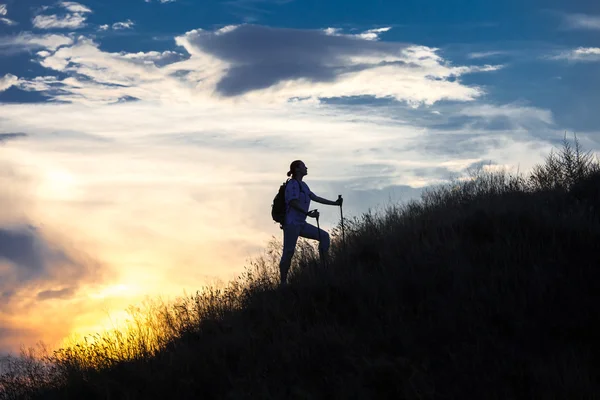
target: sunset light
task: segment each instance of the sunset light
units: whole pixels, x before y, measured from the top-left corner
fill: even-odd
[[[373,233],[362,237],[356,221],[372,221],[362,213],[398,209],[446,183],[452,196],[466,200],[462,185],[481,172],[514,175],[532,172],[571,132],[591,155],[600,150],[600,16],[596,1],[578,2],[400,1],[211,0],[202,2],[177,0],[98,1],[0,0],[0,358],[41,342],[53,351],[68,343],[92,342],[103,332],[114,336],[105,360],[136,358],[137,349],[149,357],[172,342],[178,333],[197,330],[203,317],[220,318],[244,305],[253,310],[268,302],[248,297],[238,279],[286,288],[290,281],[316,287],[299,279],[299,259],[318,254],[301,273],[333,272],[325,267],[342,257],[374,272],[382,265],[400,271],[426,271],[448,242],[461,254],[465,251],[452,234],[475,232],[467,241],[488,250],[502,243],[517,246],[521,233],[498,234],[499,228],[483,215],[483,204],[468,212],[450,200],[430,215],[415,206],[414,229],[384,251],[376,246],[402,230],[372,223]],[[398,298],[411,293],[424,301],[414,308],[424,310],[449,300],[432,296],[435,287],[470,287],[455,275],[426,272],[448,283],[398,290]],[[548,231],[562,220],[553,208],[542,226]],[[530,200],[516,196],[499,202],[498,210]],[[374,364],[364,378],[389,372],[385,363]],[[408,363],[402,367],[418,376],[427,363]],[[360,355],[348,354],[348,370],[359,370]],[[278,308],[237,322],[281,315]],[[304,333],[316,342],[327,336],[307,329]],[[440,222],[441,245],[429,237]],[[559,233],[543,241],[557,249]],[[77,354],[103,365],[101,355]],[[521,223],[539,208],[533,207],[513,223]],[[273,281],[255,278],[267,270],[274,275]],[[355,340],[353,334],[339,334],[340,343]],[[521,244],[519,256],[537,245]],[[330,298],[325,288],[315,302]],[[408,256],[425,245],[414,261]],[[534,230],[522,237],[543,237]],[[478,263],[459,264],[466,271]],[[397,346],[411,347],[411,337]],[[336,348],[324,338],[322,348]],[[542,176],[550,190],[554,181]],[[431,195],[429,206],[442,198]],[[268,340],[285,336],[284,329]],[[238,382],[255,382],[256,375]],[[282,326],[289,322],[281,311]]]

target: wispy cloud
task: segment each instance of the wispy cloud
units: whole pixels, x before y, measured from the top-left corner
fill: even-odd
[[[51,15],[39,15],[35,17],[32,22],[34,27],[38,29],[77,29],[81,28],[85,26],[86,17],[81,14],[69,14],[65,16]]]
[[[76,293],[76,289],[71,287],[61,289],[53,290],[46,290],[39,292],[36,296],[38,300],[61,299],[65,299],[72,298],[75,293]]]
[[[91,13],[92,11],[91,9],[79,3],[75,2],[66,2],[64,1],[60,3],[61,6],[70,12],[75,13],[85,14],[86,13]]]
[[[468,54],[467,57],[470,59],[474,59],[491,58],[508,54],[508,52],[506,51],[488,51],[484,52],[473,52]]]
[[[563,51],[559,53],[554,55],[548,56],[546,58],[554,60],[566,60],[572,62],[596,62],[600,61],[600,48],[593,48],[579,47],[579,48],[567,51]]]
[[[21,138],[27,137],[28,136],[24,133],[0,133],[0,144],[7,141],[16,139]]]
[[[62,46],[70,45],[73,43],[73,39],[69,36],[57,34],[43,34],[43,35],[27,33],[21,33],[21,34],[9,36],[4,36],[0,37],[0,53],[15,53],[39,49],[45,49],[53,51]],[[51,53],[41,53],[45,56],[49,55]]]
[[[496,129],[500,127],[505,130],[513,129],[518,130],[526,129],[531,130],[551,128],[555,123],[552,113],[549,111],[529,106],[514,104],[497,105],[485,104],[483,105],[469,106],[458,111],[457,115],[462,115],[474,118],[471,125],[479,119],[486,123],[485,129]]]
[[[4,23],[5,24],[11,26],[19,24],[15,21],[11,20],[7,18],[2,17],[1,19],[0,17],[0,22]]]
[[[57,4],[68,12],[63,15],[59,14],[51,15],[38,15],[33,18],[32,22],[34,27],[38,29],[79,29],[85,26],[85,22],[88,14],[92,12],[92,10],[82,4],[74,2],[61,2]],[[51,8],[47,7],[44,10]]]
[[[567,29],[575,29],[596,30],[600,30],[600,15],[580,14],[568,14],[564,16],[564,27]]]
[[[379,28],[371,29],[361,33],[357,34],[346,34],[342,33],[341,29],[337,28],[327,28],[323,30],[327,35],[334,36],[339,36],[354,37],[366,40],[379,40],[380,34],[389,31],[392,27],[385,27]]]
[[[14,21],[8,18],[6,18],[7,13],[8,15],[7,5],[3,4],[0,4],[0,22],[10,26],[17,25],[17,22]]]

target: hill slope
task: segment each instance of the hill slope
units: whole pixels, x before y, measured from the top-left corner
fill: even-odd
[[[170,314],[174,334],[155,351],[145,351],[110,362],[84,364],[81,355],[66,351],[54,355],[55,369],[34,388],[3,377],[13,393],[29,391],[34,398],[79,399],[217,398],[222,399],[404,398],[409,399],[458,398],[590,398],[600,392],[597,312],[600,301],[600,200],[598,166],[581,158],[578,165],[588,165],[578,175],[539,167],[528,180],[500,173],[479,175],[474,181],[438,188],[425,194],[419,202],[390,207],[381,214],[370,213],[346,222],[346,252],[336,227],[332,248],[332,265],[326,269],[316,267],[314,247],[301,246],[289,287],[277,289],[277,252],[255,264],[242,283],[232,283],[228,289],[197,294],[180,305],[182,312]]]

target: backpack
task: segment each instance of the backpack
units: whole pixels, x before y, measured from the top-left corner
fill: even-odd
[[[286,212],[285,193],[287,185],[291,179],[287,179],[284,183],[280,185],[278,192],[273,200],[271,214],[272,218],[275,222],[279,223],[281,228],[285,221]],[[299,182],[299,187],[301,192],[304,193],[302,186]]]

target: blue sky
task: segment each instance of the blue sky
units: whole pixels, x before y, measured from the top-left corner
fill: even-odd
[[[280,240],[281,233],[270,219],[268,208],[290,162],[300,157],[310,169],[306,181],[319,196],[334,199],[343,194],[345,215],[350,216],[393,202],[416,198],[425,187],[467,177],[472,167],[527,172],[561,142],[565,132],[575,132],[586,149],[597,151],[600,145],[600,73],[600,5],[590,1],[368,1],[234,0],[228,1],[154,0],[65,2],[0,0],[0,298],[0,351],[41,339],[54,343],[70,334],[98,329],[106,319],[101,309],[116,313],[147,295],[178,295],[218,279],[229,279],[241,273],[248,258],[261,253],[272,238]],[[331,229],[339,220],[338,209],[319,205],[324,229]]]
[[[214,30],[224,26],[249,23],[273,27],[304,29],[321,29],[335,27],[349,33],[365,31],[379,27],[392,27],[379,37],[381,41],[415,43],[439,49],[438,53],[452,62],[476,65],[499,63],[506,67],[493,74],[479,74],[463,77],[465,83],[483,85],[490,89],[486,98],[498,102],[526,102],[552,111],[557,121],[567,128],[581,132],[596,128],[598,121],[597,113],[589,112],[590,105],[598,101],[600,77],[596,74],[598,54],[588,56],[589,61],[568,59],[549,61],[544,58],[581,48],[597,48],[599,6],[590,1],[514,1],[498,2],[476,1],[439,1],[427,4],[421,1],[396,2],[386,1],[363,2],[331,1],[255,1],[251,0],[194,2],[182,0],[162,3],[158,0],[147,2],[141,0],[130,2],[90,1],[83,4],[93,12],[83,14],[86,25],[70,32],[95,35],[102,50],[109,52],[129,52],[177,50],[173,37],[194,29]],[[50,1],[6,1],[6,18],[18,24],[0,24],[0,35],[12,35],[24,32],[63,33],[69,29],[36,29],[33,25],[33,18],[40,8],[58,4]],[[5,56],[0,69],[0,75],[11,74],[25,77],[44,74],[44,69],[30,61],[29,52]],[[12,89],[0,94],[0,102],[39,101],[44,98],[33,92],[25,92]],[[129,21],[134,22],[130,29],[98,31],[99,26]],[[55,7],[54,11],[63,16],[69,11]]]

